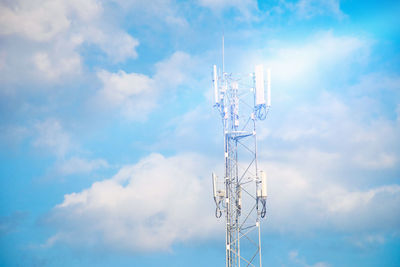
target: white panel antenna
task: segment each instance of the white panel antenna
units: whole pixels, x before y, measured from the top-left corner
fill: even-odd
[[[215,200],[217,197],[217,179],[218,179],[215,173],[213,171],[212,175],[213,187],[213,194]]]
[[[260,197],[265,199],[267,196],[267,177],[266,172],[262,171],[260,171],[261,181],[261,195]]]
[[[264,90],[264,70],[263,65],[256,65],[255,68],[255,81],[256,99],[256,105],[261,105],[265,104]]]

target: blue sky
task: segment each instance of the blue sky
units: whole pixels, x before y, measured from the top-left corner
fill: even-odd
[[[76,1],[58,0],[0,1],[0,266],[223,266],[225,261],[224,224],[214,217],[210,172],[222,172],[223,142],[218,114],[212,107],[211,68],[213,64],[221,65],[221,35],[225,36],[225,65],[228,72],[252,72],[256,63],[272,69],[272,107],[267,119],[258,125],[259,164],[269,175],[268,217],[262,224],[263,263],[267,266],[400,266],[400,30],[398,18],[400,3],[396,1],[301,0],[297,1],[209,0],[187,1],[94,0]]]

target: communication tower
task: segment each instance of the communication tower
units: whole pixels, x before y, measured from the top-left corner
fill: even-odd
[[[222,121],[224,141],[224,176],[220,178],[212,172],[213,192],[216,209],[215,215],[218,219],[225,213],[226,229],[226,267],[255,266],[262,266],[261,252],[260,221],[266,214],[267,182],[267,173],[259,169],[257,164],[257,140],[256,127],[257,121],[265,119],[271,104],[270,83],[270,70],[266,69],[267,79],[267,101],[265,101],[265,94],[264,67],[256,64],[254,72],[245,74],[225,73],[223,62],[223,69],[219,72],[216,65],[213,66],[212,76],[214,93],[214,107],[219,111]]]

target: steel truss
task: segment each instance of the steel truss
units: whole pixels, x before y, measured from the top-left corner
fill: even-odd
[[[215,105],[221,114],[224,137],[224,154],[225,166],[223,182],[218,197],[214,196],[217,207],[216,216],[220,217],[224,211],[226,222],[226,267],[255,266],[262,266],[260,230],[260,218],[265,216],[265,198],[260,198],[259,193],[261,181],[257,164],[257,146],[256,123],[258,119],[264,119],[266,115],[266,106],[256,106],[255,81],[255,74],[246,75],[230,74],[223,72],[220,78],[219,91],[220,101]]]

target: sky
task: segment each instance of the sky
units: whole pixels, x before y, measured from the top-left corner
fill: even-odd
[[[266,120],[257,123],[259,165],[268,175],[267,215],[261,226],[262,259],[264,266],[400,266],[400,42],[400,1],[298,0],[202,0],[186,1],[164,0],[0,0],[0,266],[225,266],[225,224],[214,217],[211,176],[212,171],[223,174],[223,136],[218,112],[213,107],[211,73],[213,64],[222,65],[221,36],[225,37],[225,71],[237,73],[252,73],[257,63],[271,69],[272,105]]]

